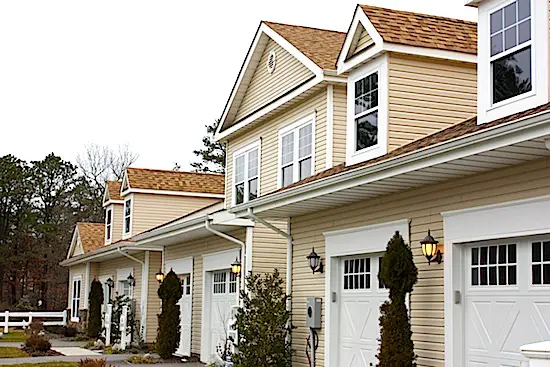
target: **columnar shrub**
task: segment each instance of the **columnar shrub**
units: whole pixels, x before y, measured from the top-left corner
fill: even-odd
[[[416,366],[415,360],[414,345],[411,338],[412,334],[409,316],[405,302],[407,293],[412,292],[414,285],[417,281],[418,271],[414,263],[411,249],[404,241],[400,233],[396,232],[389,242],[382,260],[379,278],[389,289],[389,300],[380,307],[381,345],[378,356],[379,366],[384,367],[404,366],[402,367]]]
[[[232,359],[235,367],[255,367],[259,366],[270,367],[282,367],[291,365],[292,350],[287,338],[291,330],[288,325],[290,318],[290,312],[286,309],[287,297],[283,288],[283,281],[276,268],[272,274],[266,274],[262,276],[254,274],[247,277],[246,281],[249,294],[241,289],[240,296],[243,304],[237,311],[235,327],[238,334],[238,349]]]
[[[101,313],[101,308],[104,300],[104,296],[102,284],[96,279],[94,279],[91,284],[91,287],[89,295],[89,303],[88,326],[88,336],[92,338],[97,338],[101,331],[102,326]]]
[[[171,270],[166,276],[162,282],[158,290],[158,295],[162,302],[161,312],[158,316],[158,328],[156,344],[156,350],[160,357],[165,359],[171,357],[176,350],[180,337],[180,310],[178,303],[183,293],[179,279],[175,273]]]

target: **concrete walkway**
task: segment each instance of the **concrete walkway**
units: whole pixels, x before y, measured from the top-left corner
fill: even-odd
[[[80,356],[82,357],[91,356],[95,357],[104,355],[97,351],[89,350],[84,348],[78,347],[53,347],[53,345],[51,349],[65,356]]]

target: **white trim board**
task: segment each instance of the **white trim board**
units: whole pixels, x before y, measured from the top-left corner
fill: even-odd
[[[327,98],[326,105],[327,103],[326,120],[326,141],[325,143],[326,147],[325,158],[326,162],[325,164],[325,168],[328,169],[332,168],[334,161],[333,155],[334,145],[334,87],[331,83],[327,87]]]
[[[339,313],[339,304],[332,301],[332,293],[336,291],[338,295],[339,258],[344,256],[385,252],[387,244],[395,233],[395,231],[399,231],[406,243],[409,243],[409,219],[403,219],[401,220],[371,225],[328,232],[323,233],[325,240],[326,265],[325,278],[325,301],[326,312],[324,330],[326,343],[325,356],[325,366],[334,366],[338,364],[336,357],[338,356],[330,351],[334,348],[338,348],[338,331],[340,327]]]
[[[240,248],[236,248],[230,250],[222,251],[214,253],[206,254],[202,254],[203,262],[203,271],[214,271],[222,269],[226,269],[230,268],[236,257],[238,257],[240,252]]]
[[[165,260],[165,268],[168,273],[171,269],[177,274],[193,274],[193,257],[188,257],[184,258],[180,258],[172,260]]]
[[[550,195],[528,199],[441,213],[443,217],[444,225],[445,260],[444,275],[444,295],[445,355],[445,365],[454,366],[462,366],[465,352],[464,339],[464,308],[463,301],[464,287],[463,272],[464,262],[462,248],[465,243],[484,240],[536,235],[550,233]],[[459,292],[460,296],[458,301],[455,296],[455,292]]]

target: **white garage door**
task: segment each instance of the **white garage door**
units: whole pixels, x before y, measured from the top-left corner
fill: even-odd
[[[515,366],[526,365],[525,360],[519,350],[522,345],[550,339],[550,237],[539,240],[525,240],[473,245],[466,248],[466,274],[465,321],[466,365],[471,366]]]
[[[216,354],[217,349],[224,346],[227,336],[228,328],[228,324],[231,318],[232,307],[237,304],[238,300],[237,296],[238,286],[238,280],[237,276],[227,269],[223,271],[217,271],[212,273],[211,316],[210,330],[211,336],[211,355]]]
[[[342,258],[340,262],[341,300],[340,306],[339,355],[338,359],[340,367],[362,367],[377,365],[376,355],[378,351],[380,333],[379,328],[379,307],[388,297],[388,292],[378,279],[379,266],[381,261],[381,254],[373,255]]]

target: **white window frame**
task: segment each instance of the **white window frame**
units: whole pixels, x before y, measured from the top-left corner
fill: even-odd
[[[132,287],[129,283],[127,279],[122,279],[118,281],[117,290],[119,294],[120,295],[124,295],[128,297],[129,299],[133,299],[134,297],[134,287]],[[124,294],[124,287],[127,285],[129,288],[129,294]]]
[[[112,207],[110,207],[106,209],[105,222],[106,220],[105,227],[105,243],[109,245],[112,241],[113,230],[112,232],[113,224],[113,215],[114,211]],[[108,222],[109,216],[109,212],[111,216],[110,218],[110,222]]]
[[[232,204],[233,206],[237,205],[236,200],[236,193],[237,195],[236,186],[237,185],[236,178],[236,161],[239,157],[244,155],[245,159],[244,160],[244,197],[243,204],[249,201],[249,187],[248,182],[252,179],[257,178],[258,182],[258,187],[257,196],[260,197],[261,169],[261,138],[237,150],[233,154],[232,184]],[[254,149],[258,149],[258,172],[257,176],[253,177],[248,177],[248,166],[249,162],[248,157],[248,153]]]
[[[533,45],[534,25],[534,17],[533,10],[534,12],[533,0],[530,0],[531,8],[531,14],[530,18],[531,26],[531,39],[508,50],[505,50],[491,57],[491,38],[490,23],[491,15],[500,10],[504,10],[504,8],[519,0],[508,0],[508,1],[492,9],[488,14],[489,30],[486,37],[489,37],[489,46],[488,50],[490,74],[490,101],[491,105],[490,109],[498,108],[498,107],[533,96],[535,93],[535,89],[537,81],[534,78],[534,71],[535,67],[534,62],[534,49]],[[514,53],[529,48],[531,51],[531,79],[532,87],[531,91],[510,98],[493,104],[494,97],[493,92],[493,70],[492,63],[495,61]],[[506,28],[503,23],[503,36]]]
[[[130,196],[124,199],[123,214],[123,233],[122,238],[125,239],[130,238],[132,234],[133,218],[133,214],[134,208],[133,210],[134,202],[134,197],[135,196],[131,195]],[[128,217],[126,214],[126,204],[129,200],[130,202],[130,213]],[[127,232],[126,230],[126,218],[129,217],[129,227]]]
[[[284,127],[279,130],[278,145],[278,167],[277,178],[278,188],[283,187],[282,162],[282,143],[283,137],[292,132],[294,132],[293,161],[293,183],[300,181],[299,172],[299,130],[305,126],[311,124],[312,126],[312,132],[311,161],[311,175],[315,175],[316,137],[316,114],[314,112]]]
[[[71,322],[79,322],[79,311],[82,300],[82,275],[72,276],[71,303]],[[76,295],[75,291],[76,287],[75,286],[78,281],[80,283],[78,295]],[[75,307],[76,303],[78,303],[78,307]]]
[[[490,15],[516,1],[514,0],[490,0],[483,2],[479,5],[478,46],[478,124],[485,123],[539,106],[549,101],[549,89],[548,85],[549,71],[548,3],[544,1],[531,0],[531,40],[499,54],[491,57],[490,30]],[[505,56],[528,47],[531,46],[531,73],[532,91],[493,104],[493,89],[492,62]]]
[[[388,141],[388,86],[389,82],[388,75],[388,55],[383,55],[375,59],[352,71],[348,77],[347,90],[347,116],[346,151],[346,165],[351,165],[382,156],[387,153]],[[378,143],[370,147],[356,151],[356,144],[355,83],[374,73],[378,73]],[[359,116],[372,112],[374,109],[359,114]]]

